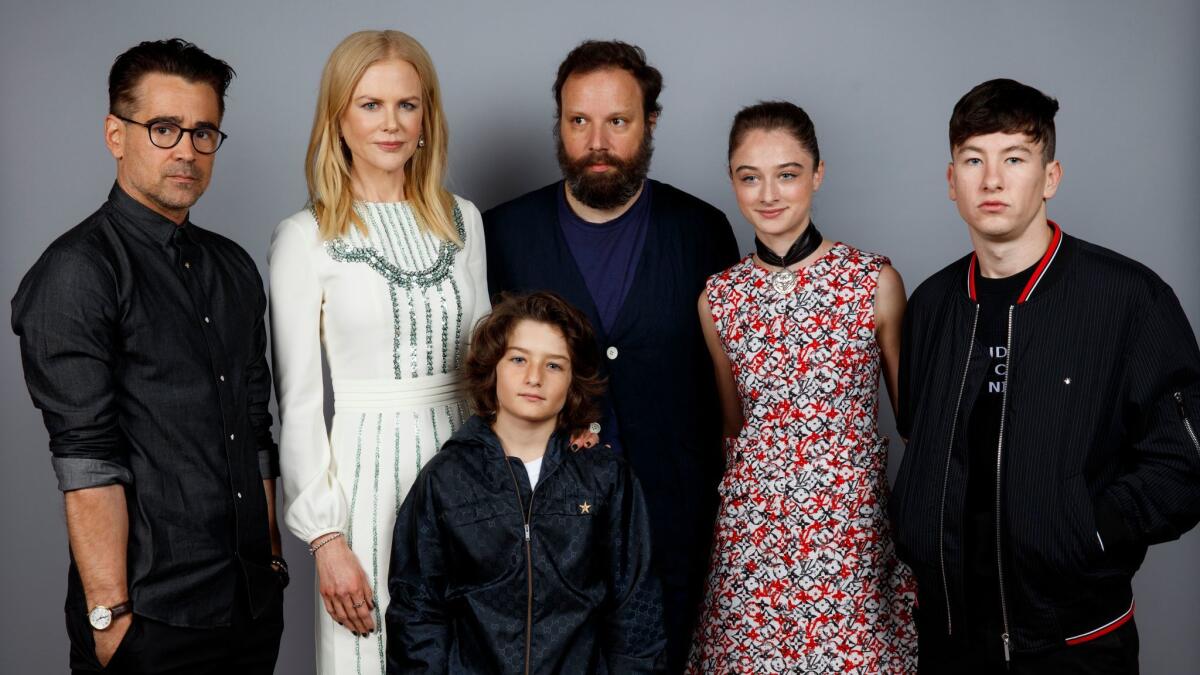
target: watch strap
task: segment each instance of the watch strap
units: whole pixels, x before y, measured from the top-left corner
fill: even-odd
[[[112,618],[115,619],[120,616],[132,612],[132,605],[131,601],[127,600],[117,605],[115,605],[109,608]]]

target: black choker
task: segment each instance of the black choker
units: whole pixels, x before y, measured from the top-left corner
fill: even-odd
[[[779,271],[773,272],[770,276],[771,285],[779,293],[785,295],[793,290],[797,281],[795,273],[786,268],[792,265],[796,264],[810,255],[821,245],[824,239],[812,222],[789,248],[785,255],[781,257],[764,244],[759,238],[755,237],[756,252],[760,260],[769,265],[780,267]]]

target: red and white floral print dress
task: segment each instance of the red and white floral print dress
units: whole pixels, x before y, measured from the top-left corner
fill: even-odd
[[[735,673],[916,673],[917,638],[913,620],[915,581],[909,569],[896,559],[886,516],[888,490],[886,439],[879,438],[876,425],[880,356],[875,336],[874,299],[880,269],[889,260],[840,243],[799,272],[796,288],[783,295],[770,285],[769,272],[748,257],[707,281],[706,291],[716,328],[731,364],[746,421],[737,438],[727,445],[727,468],[719,488],[721,500],[709,578],[687,672],[705,675]]]

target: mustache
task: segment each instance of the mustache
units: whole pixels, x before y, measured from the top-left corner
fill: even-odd
[[[163,175],[172,176],[181,176],[195,179],[201,177],[201,173],[193,163],[178,162],[167,166]]]
[[[631,163],[614,156],[609,152],[605,150],[593,151],[580,158],[571,162],[573,164],[578,167],[585,167],[597,164],[606,164],[621,168],[625,168]]]

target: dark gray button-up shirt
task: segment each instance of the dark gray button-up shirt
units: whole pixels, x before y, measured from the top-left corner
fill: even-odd
[[[120,483],[126,487],[130,519],[127,559],[130,597],[138,614],[179,626],[204,627],[230,624],[238,578],[244,578],[255,615],[273,600],[280,587],[270,568],[269,522],[262,480],[277,476],[277,451],[270,433],[270,375],[265,354],[265,297],[260,276],[251,258],[234,242],[186,222],[179,226],[145,207],[114,185],[105,205],[53,243],[25,276],[12,302],[14,330],[20,339],[26,381],[35,405],[42,411],[60,489],[66,491]],[[82,592],[73,568],[69,592]]]

